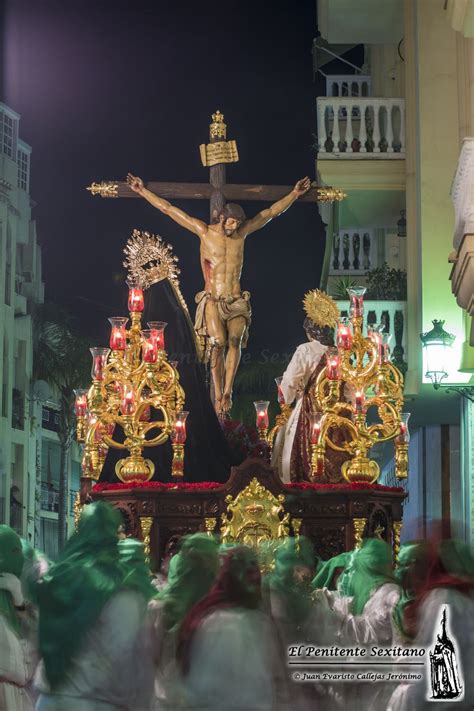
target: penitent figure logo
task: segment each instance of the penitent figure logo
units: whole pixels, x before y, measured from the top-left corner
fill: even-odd
[[[431,692],[431,700],[447,700],[460,699],[463,693],[463,689],[458,671],[455,646],[451,638],[447,636],[446,625],[446,608],[444,608],[441,620],[441,631],[438,635],[430,654],[430,670]]]

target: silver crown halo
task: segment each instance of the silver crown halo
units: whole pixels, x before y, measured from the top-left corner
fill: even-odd
[[[163,239],[158,235],[134,229],[132,235],[128,240],[124,250],[125,258],[123,265],[128,271],[128,283],[133,283],[145,289],[165,279],[169,280],[179,288],[178,276],[181,270],[177,267],[178,258],[173,253],[172,245],[164,243]]]

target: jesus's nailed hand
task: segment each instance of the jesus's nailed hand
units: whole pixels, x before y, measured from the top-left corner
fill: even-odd
[[[297,182],[294,188],[294,192],[296,193],[297,197],[301,197],[303,195],[309,190],[311,183],[310,178],[306,177]]]
[[[144,189],[144,184],[142,179],[136,176],[134,176],[130,173],[128,173],[127,178],[127,182],[130,188],[136,193],[141,194]]]

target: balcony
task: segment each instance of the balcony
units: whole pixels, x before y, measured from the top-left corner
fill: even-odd
[[[318,159],[347,159],[351,160],[384,159],[404,159],[405,155],[404,117],[405,103],[404,98],[344,97],[321,97],[317,99],[318,133]]]
[[[41,486],[41,510],[58,513],[59,505],[59,492],[55,485],[42,481]],[[69,514],[72,515],[74,510],[74,504],[77,491],[70,489],[69,492]]]
[[[368,300],[364,302],[364,326],[366,330],[372,325],[385,323],[385,332],[393,334],[390,344],[391,360],[402,372],[406,372],[407,354],[407,330],[405,326],[407,318],[407,305],[406,301],[398,301]],[[349,316],[349,304],[348,300],[336,302],[340,310],[342,316]]]
[[[340,230],[335,236],[333,243],[333,253],[329,272],[330,276],[365,276],[366,272],[379,266],[378,259],[378,245],[373,229],[367,228],[363,230],[357,229]]]
[[[371,75],[326,75],[326,93],[327,97],[367,97],[371,95]]]

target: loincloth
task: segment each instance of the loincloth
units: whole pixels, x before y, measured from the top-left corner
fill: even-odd
[[[242,347],[246,347],[248,339],[251,320],[250,292],[246,291],[242,292],[241,296],[235,297],[212,297],[210,292],[202,291],[196,294],[195,299],[197,305],[195,319],[195,330],[199,338],[209,338],[205,316],[205,308],[208,301],[211,300],[216,304],[219,318],[223,324],[224,324],[238,317],[243,317],[246,322],[245,330],[242,337]]]

